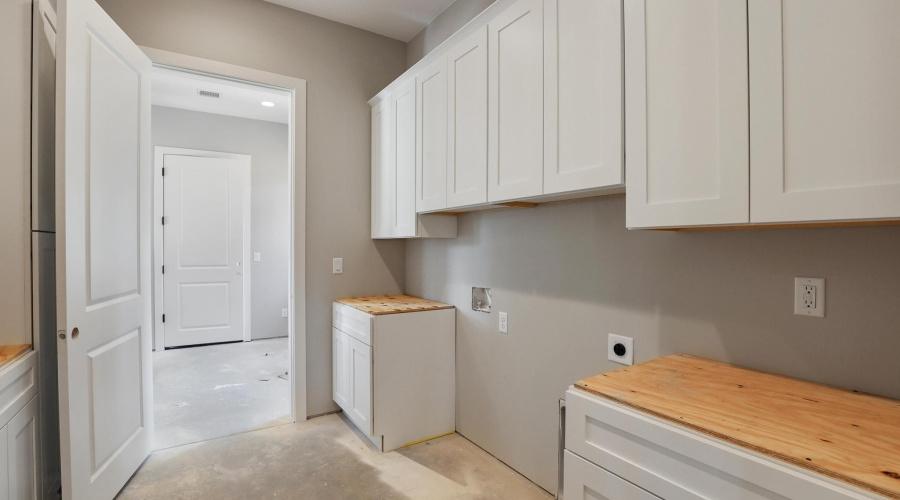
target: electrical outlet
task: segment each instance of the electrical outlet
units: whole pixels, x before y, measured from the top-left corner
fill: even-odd
[[[342,258],[334,258],[333,261],[333,274],[342,274],[343,272],[343,267]]]
[[[815,278],[795,277],[795,304],[794,313],[797,315],[817,317],[825,317],[825,278]]]
[[[501,333],[508,334],[508,317],[506,312],[499,312],[499,330]]]
[[[284,308],[281,311],[281,317],[283,318],[287,318],[288,316],[288,309]]]
[[[260,262],[261,260],[261,254],[260,252],[256,252],[253,254],[253,258],[254,262]]]
[[[608,334],[608,360],[617,363],[629,366],[633,365],[633,338],[612,334]]]

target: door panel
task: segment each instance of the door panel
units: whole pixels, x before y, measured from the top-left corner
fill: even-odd
[[[39,408],[39,399],[35,397],[11,419],[7,426],[8,439],[7,458],[9,466],[9,499],[14,500],[38,500],[39,496],[38,481],[38,446],[39,438],[38,422]]]
[[[392,101],[389,95],[372,109],[372,194],[372,238],[391,238],[393,230],[393,210],[396,200],[395,182],[396,166],[393,158],[394,150],[394,142],[392,133],[391,110]]]
[[[446,59],[442,58],[418,74],[416,81],[417,117],[417,151],[416,176],[417,194],[416,207],[418,212],[445,209],[447,204],[447,80]]]
[[[333,400],[343,409],[349,413],[349,377],[350,373],[349,364],[349,336],[333,327],[332,331],[333,343]]]
[[[656,227],[748,223],[749,219],[749,117],[747,71],[747,0],[625,0],[625,50],[627,186],[627,227]]]
[[[349,366],[349,409],[348,416],[368,435],[373,435],[372,412],[372,358],[371,347],[355,339],[348,337],[349,355],[348,362]]]
[[[623,85],[622,0],[545,0],[545,129],[544,194],[590,189],[624,184]]]
[[[485,27],[449,51],[447,58],[448,73],[448,145],[447,182],[447,207],[452,208],[483,203],[487,202],[487,140],[488,104],[487,27]]]
[[[165,155],[164,198],[164,269],[165,346],[169,347],[243,340],[246,336],[246,314],[249,297],[245,296],[246,270],[244,265],[249,237],[249,159],[235,159],[172,155]]]
[[[60,435],[64,500],[111,500],[151,451],[152,417],[150,282],[150,61],[93,0],[70,0],[60,3],[57,45],[57,198],[56,202],[58,330],[66,334],[59,341]]]
[[[900,50],[900,4],[892,0],[758,0],[750,3],[750,79],[751,85],[752,199],[752,222],[795,222],[825,220],[900,218],[900,169],[896,160],[900,155],[900,63],[896,55]]]
[[[415,80],[411,80],[397,90],[392,99],[392,111],[393,139],[395,168],[393,182],[395,195],[394,204],[391,208],[393,225],[392,236],[397,237],[416,237],[416,84]]]
[[[489,168],[488,199],[492,202],[542,195],[543,187],[543,103],[544,95],[543,52],[543,0],[519,0],[488,24],[489,42]]]

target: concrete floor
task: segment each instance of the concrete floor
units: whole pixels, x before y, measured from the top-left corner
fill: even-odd
[[[339,413],[295,424],[290,424],[195,444],[154,452],[118,497],[122,500],[187,499],[242,500],[252,499],[367,500],[405,499],[424,500],[479,499],[549,500],[550,495],[461,436],[454,434],[388,453],[380,453]]]
[[[276,338],[249,342],[211,345],[153,352],[154,384],[155,450],[222,437],[290,422],[290,383],[286,374],[289,366],[288,338]]]

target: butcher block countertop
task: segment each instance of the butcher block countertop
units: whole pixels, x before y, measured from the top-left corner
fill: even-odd
[[[379,296],[371,297],[339,299],[337,302],[354,308],[369,314],[376,315],[381,315],[449,309],[453,308],[454,306],[411,296],[401,295],[393,296]]]
[[[589,378],[575,383],[576,388],[707,435],[893,499],[900,499],[900,401],[755,371],[685,355],[674,355]]]
[[[18,358],[22,355],[31,350],[32,346],[28,343],[23,345],[10,345],[0,346],[0,367],[4,366]]]

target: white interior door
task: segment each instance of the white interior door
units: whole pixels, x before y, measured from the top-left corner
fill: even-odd
[[[249,249],[249,205],[250,199],[249,164],[247,160],[193,156],[166,155],[164,159],[164,248],[163,275],[165,347],[172,347],[244,340],[249,329],[245,322],[249,297],[245,293],[245,284],[249,283],[245,270],[245,259]]]
[[[61,455],[63,499],[70,500],[111,500],[150,453],[152,440],[151,297],[151,211],[150,88],[151,62],[93,0],[59,0],[57,48],[57,204],[57,303]]]

